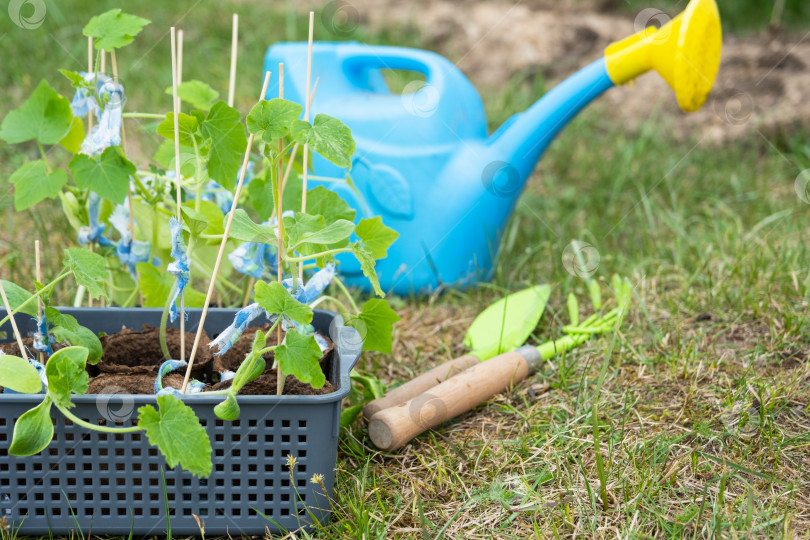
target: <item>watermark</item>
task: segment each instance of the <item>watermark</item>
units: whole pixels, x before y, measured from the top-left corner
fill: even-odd
[[[44,0],[10,0],[8,7],[8,14],[13,23],[19,27],[24,29],[31,30],[38,28],[43,24],[46,14],[46,6]]]
[[[436,87],[423,81],[417,80],[410,82],[405,86],[401,95],[402,104],[407,112],[413,116],[424,118],[432,116],[438,108],[440,99],[440,94]]]
[[[424,392],[411,400],[409,407],[409,416],[414,423],[426,430],[439,424],[445,420],[446,412],[446,407],[444,401],[440,398],[428,392]]]
[[[738,126],[747,123],[753,114],[754,110],[754,101],[751,94],[735,88],[729,88],[718,93],[718,99],[714,99],[714,111],[717,116],[726,123],[733,126]]]
[[[760,404],[756,399],[751,405],[744,400],[740,400],[732,404],[721,417],[723,423],[727,431],[737,438],[744,441],[750,441],[758,434],[760,425]]]
[[[325,5],[321,13],[321,21],[324,27],[335,36],[340,37],[349,37],[358,27],[361,19],[360,14],[356,7],[347,2],[336,0],[332,0]]]
[[[805,169],[799,173],[794,183],[794,188],[799,199],[806,204],[810,204],[810,169]]]
[[[666,27],[666,30],[662,31],[661,28],[671,21],[671,17],[659,9],[653,8],[644,8],[636,17],[634,23],[634,28],[636,33],[644,33],[643,39],[650,43],[657,44],[661,44],[667,41],[671,32],[671,26]]]
[[[334,318],[330,326],[330,336],[332,340],[337,346],[341,353],[347,355],[358,355],[362,353],[363,349],[363,345],[368,332],[367,328],[364,322],[358,318],[350,319],[351,326],[344,326],[341,319]]]
[[[116,386],[108,386],[100,391],[96,400],[96,406],[100,415],[109,422],[114,423],[127,423],[132,417],[135,409],[133,396],[124,388]]]
[[[126,103],[126,96],[123,84],[121,80],[117,83],[111,78],[99,79],[97,92],[105,109],[112,110],[122,109]]]
[[[522,184],[519,172],[512,164],[504,161],[493,161],[486,166],[482,173],[482,182],[486,190],[493,195],[505,198],[510,198],[516,194],[520,189]]]
[[[590,278],[598,270],[601,258],[597,249],[592,245],[586,242],[578,240],[573,240],[563,249],[562,260],[564,268],[572,275],[583,279]]]

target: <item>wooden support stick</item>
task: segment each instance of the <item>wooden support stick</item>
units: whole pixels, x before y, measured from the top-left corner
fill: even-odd
[[[179,87],[182,83],[183,75],[183,50],[184,34],[182,29],[177,31],[177,83]]]
[[[35,271],[36,281],[41,284],[42,283],[41,270],[40,241],[35,239]],[[38,324],[42,320],[43,314],[43,303],[42,298],[40,295],[37,299],[38,311]],[[45,359],[44,352],[40,351],[39,354],[39,359],[40,363],[45,364]],[[44,339],[48,339],[47,334]]]
[[[307,57],[306,90],[305,97],[305,113],[304,120],[309,122],[310,114],[310,102],[313,40],[314,26],[314,12],[310,10],[309,17],[309,27]],[[303,167],[302,212],[306,214],[308,181],[308,144],[304,144]],[[303,281],[303,261],[299,261],[298,276],[299,280]]]
[[[100,73],[104,74],[106,70],[106,51],[102,49],[100,52]]]
[[[286,184],[290,175],[297,153],[299,146],[297,142],[293,147],[291,154],[291,157],[286,170],[284,174],[283,180],[281,183],[281,187],[282,191],[286,188]],[[316,78],[310,97],[309,103],[311,104],[313,100],[318,86],[319,78]]]
[[[276,181],[277,197],[276,205],[277,221],[278,254],[277,275],[278,282],[281,283],[283,278],[282,265],[283,235],[283,192],[282,188],[283,164],[281,153],[283,149],[283,138],[279,138],[279,157],[277,177]],[[285,380],[280,364],[276,361],[277,371],[277,395],[281,395],[283,391]],[[284,99],[284,64],[279,62],[279,98]],[[277,344],[282,344],[282,332],[281,323],[277,327]]]
[[[238,15],[233,13],[232,26],[232,39],[231,54],[229,78],[228,100],[227,105],[233,108],[235,95],[236,69],[237,65],[238,43]],[[263,95],[261,99],[265,99]]]
[[[190,379],[191,372],[209,307],[214,291],[218,273],[224,253],[230,230],[243,185],[255,136],[251,133],[249,137],[232,204],[224,230],[221,242],[206,296],[199,323],[184,379],[181,393],[185,393]],[[259,100],[264,100],[266,95],[271,73],[266,71]]]
[[[179,127],[179,118],[180,101],[177,95],[178,78],[177,47],[177,39],[175,27],[171,27],[172,82],[173,94],[174,137],[175,157],[176,203],[176,217],[179,223],[182,219],[181,206],[182,202],[181,193],[182,188],[180,158]],[[185,362],[185,313],[184,298],[182,294],[180,300],[180,360]]]
[[[3,304],[6,310],[15,336],[23,359],[27,359],[27,355],[23,343],[21,335],[18,328],[9,303],[6,294],[2,281],[0,279],[0,294],[2,297]]]

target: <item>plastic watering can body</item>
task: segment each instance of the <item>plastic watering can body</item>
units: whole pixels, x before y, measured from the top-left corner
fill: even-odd
[[[434,53],[413,49],[364,45],[354,42],[331,43],[317,42],[313,46],[312,71],[319,79],[310,117],[322,112],[338,118],[351,128],[357,147],[349,177],[360,196],[347,183],[310,179],[310,188],[321,184],[336,192],[357,211],[357,220],[381,215],[385,224],[400,233],[385,259],[377,260],[377,270],[383,290],[400,294],[426,293],[442,285],[469,286],[491,277],[502,233],[530,174],[555,135],[585,106],[613,85],[622,83],[654,67],[659,55],[642,46],[639,35],[613,46],[613,54],[593,62],[557,86],[526,111],[514,116],[489,137],[483,105],[475,88],[451,62]],[[267,49],[264,70],[276,73],[279,63],[285,63],[285,98],[303,104],[306,84],[306,43],[279,43]],[[414,92],[391,94],[381,69],[416,71],[425,76],[424,85]],[[339,257],[340,272],[350,284],[368,289],[369,285],[353,257]],[[315,177],[344,178],[347,173],[315,154],[313,164]],[[692,10],[714,6],[714,0],[692,0],[685,14]],[[683,37],[679,16],[672,23],[676,40]],[[270,86],[267,98],[278,96],[278,87]],[[697,92],[689,79],[688,92]],[[717,68],[707,76],[713,81]],[[705,38],[699,45],[706,48]]]

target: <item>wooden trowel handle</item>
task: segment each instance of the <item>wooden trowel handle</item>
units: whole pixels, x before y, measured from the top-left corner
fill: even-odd
[[[403,403],[429,390],[439,384],[473,366],[480,363],[480,359],[472,355],[465,355],[435,367],[398,387],[391,390],[382,397],[369,402],[363,409],[363,414],[369,420],[377,413],[383,410]]]
[[[369,423],[369,434],[372,441],[379,449],[390,451],[400,448],[419,434],[473,408],[494,395],[503,391],[526,377],[532,365],[540,358],[535,347],[523,347],[519,350],[505,353],[473,366],[403,404],[380,411],[372,417]]]

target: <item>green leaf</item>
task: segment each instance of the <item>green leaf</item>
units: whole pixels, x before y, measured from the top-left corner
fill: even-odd
[[[601,294],[601,288],[596,280],[588,280],[587,284],[589,291],[592,303],[593,309],[597,312],[601,310],[602,305]]]
[[[207,226],[202,232],[203,234],[220,235],[224,233],[224,225],[223,214],[220,208],[212,201],[199,201],[199,212],[207,222]],[[197,201],[190,201],[188,204],[191,208],[196,205]]]
[[[138,263],[136,267],[141,279],[139,284],[144,296],[144,307],[164,307],[169,295],[171,292],[175,282],[174,277],[166,271],[159,269],[148,263]],[[186,307],[193,308],[203,307],[206,295],[187,286],[184,294]]]
[[[298,121],[294,123],[291,131],[294,139],[301,144],[308,143],[312,150],[339,167],[351,168],[351,157],[355,151],[355,142],[352,137],[351,130],[339,120],[324,114],[318,114],[311,126],[306,121]]]
[[[45,199],[57,197],[62,188],[67,182],[68,178],[64,170],[57,169],[48,175],[46,168],[46,163],[42,160],[36,160],[25,164],[14,172],[9,179],[10,183],[15,184],[15,192],[14,196],[15,208],[18,212],[35,205]]]
[[[203,141],[199,119],[192,115],[181,113],[178,116],[178,123],[179,141],[180,145],[189,148],[193,148],[195,144],[199,147],[203,145]],[[175,136],[174,129],[174,112],[168,112],[164,120],[157,126],[157,133],[170,141],[174,141]]]
[[[293,217],[288,216],[283,218],[284,228],[284,232],[288,240],[287,245],[292,246],[297,245],[307,234],[311,234],[324,229],[327,225],[323,216],[306,213],[296,212]]]
[[[235,374],[230,389],[231,393],[235,395],[240,390],[249,382],[259,377],[265,371],[266,363],[260,353],[266,347],[266,334],[260,330],[257,330],[252,345],[251,351],[240,365]]]
[[[247,140],[239,112],[222,101],[218,101],[211,109],[202,125],[203,136],[211,140],[211,145],[207,169],[210,178],[215,180],[226,189],[233,191],[236,185],[237,177],[246,148]]]
[[[87,81],[81,74],[81,73],[64,69],[59,69],[59,72],[69,80],[74,88],[77,88],[91,90],[97,85],[92,81]]]
[[[119,9],[113,9],[100,15],[94,16],[83,29],[83,35],[95,38],[94,45],[97,50],[111,51],[129,45],[133,40],[150,21],[140,17],[124,13]]]
[[[12,442],[8,450],[9,454],[23,457],[37,454],[46,448],[53,438],[54,428],[51,418],[50,411],[52,402],[50,396],[45,396],[42,402],[35,408],[25,412],[16,422],[14,429]]]
[[[45,314],[50,324],[61,326],[68,330],[68,331],[75,332],[79,331],[80,326],[77,321],[72,315],[66,314],[61,314],[56,308],[50,307],[45,307]]]
[[[268,220],[273,214],[275,206],[275,200],[271,181],[264,178],[254,178],[248,185],[248,195],[252,206],[262,220]]]
[[[356,242],[352,244],[352,252],[361,265],[361,269],[364,275],[369,279],[376,294],[381,297],[385,297],[385,294],[380,287],[379,280],[376,274],[375,267],[375,260],[371,253],[364,249],[360,242]]]
[[[62,263],[71,270],[78,285],[84,286],[91,295],[97,297],[103,296],[108,298],[103,286],[108,274],[105,259],[100,255],[83,248],[69,248],[65,250],[66,257]]]
[[[219,97],[219,93],[206,83],[198,80],[183,81],[178,87],[177,90],[178,97],[184,102],[190,103],[192,107],[206,111],[210,109]],[[173,95],[173,89],[170,85],[164,92],[169,95]]]
[[[341,412],[340,421],[340,427],[345,428],[349,427],[357,418],[361,412],[364,406],[363,404],[359,404],[352,406],[343,408]]]
[[[86,364],[88,356],[88,348],[71,346],[61,349],[53,354],[48,360],[46,367],[46,372],[48,383],[48,392],[55,404],[59,407],[70,409],[75,406],[71,401],[72,394],[82,395],[87,392],[89,381],[89,376],[86,370]]]
[[[8,143],[13,144],[31,140],[36,140],[42,144],[56,144],[67,134],[71,127],[72,115],[69,101],[57,93],[46,81],[42,80],[27,101],[20,107],[9,112],[0,125],[0,138]]]
[[[163,307],[168,299],[174,280],[172,276],[167,272],[163,272],[151,264],[143,262],[136,264],[136,268],[140,276],[140,281],[139,285],[144,297],[144,307]]]
[[[175,171],[175,150],[173,140],[165,140],[159,147],[154,157],[156,162],[167,170]],[[181,145],[180,150],[181,174],[186,177],[194,177],[196,173],[197,158],[193,149]]]
[[[85,138],[85,132],[83,123],[81,118],[74,117],[72,121],[68,133],[58,142],[62,147],[74,154],[78,153],[80,151],[82,142]]]
[[[382,223],[382,218],[378,216],[370,219],[362,219],[358,224],[355,231],[357,235],[362,241],[364,249],[368,251],[375,259],[381,259],[387,257],[387,250],[399,236],[397,232]]]
[[[328,245],[333,245],[341,243],[345,244],[348,239],[354,231],[354,223],[346,220],[338,220],[320,230],[311,232],[306,232],[300,236],[297,243],[290,247],[295,248],[305,244]]]
[[[299,119],[303,111],[303,107],[297,103],[277,98],[269,100],[263,100],[256,104],[248,115],[247,120],[248,130],[258,137],[262,137],[265,142],[269,142],[273,140],[288,136],[293,123]]]
[[[37,301],[31,300],[32,294],[14,283],[4,280],[0,280],[6,293],[11,309],[15,310],[24,304],[26,305],[19,312],[35,317],[37,316]]]
[[[269,313],[279,314],[288,317],[294,321],[303,324],[307,324],[311,322],[313,316],[312,309],[308,306],[297,301],[287,290],[284,286],[277,282],[272,282],[268,284],[262,281],[258,281],[255,286],[256,302]]]
[[[282,372],[286,375],[292,375],[302,382],[310,384],[314,388],[322,388],[325,383],[325,377],[319,363],[322,353],[313,335],[303,335],[292,329],[287,332],[284,343],[276,348],[275,355]]]
[[[364,401],[369,401],[383,397],[386,391],[385,385],[375,376],[364,375],[360,375],[356,373],[351,373],[351,380],[353,382],[360,383],[363,387],[363,397]]]
[[[363,349],[367,351],[376,351],[386,354],[391,354],[393,325],[401,319],[385,300],[372,298],[367,301],[363,306],[361,313],[354,318],[348,320],[346,324],[357,329],[363,339]]]
[[[169,395],[157,396],[159,411],[149,405],[140,408],[138,426],[145,430],[150,443],[158,448],[165,457],[169,466],[173,468],[179,464],[186,470],[197,476],[206,477],[210,475],[212,469],[210,441],[193,410],[178,399]]]
[[[117,147],[108,147],[98,159],[82,154],[76,154],[69,165],[77,186],[83,189],[89,189],[95,192],[100,196],[118,204],[123,204],[128,192],[131,175],[135,174],[137,167],[121,155]]]
[[[36,368],[25,359],[9,355],[2,355],[0,358],[0,386],[4,387],[19,393],[30,394],[34,394],[39,393],[42,389],[42,382],[39,374]]]
[[[192,235],[196,236],[200,234],[208,228],[208,221],[205,216],[192,208],[194,202],[182,204],[181,210],[183,217],[182,225],[185,230],[189,231]]]
[[[331,223],[340,219],[354,221],[356,211],[352,208],[336,193],[323,186],[318,186],[315,188],[307,191],[307,214],[322,215],[326,223]],[[300,207],[300,199],[299,202],[296,208]],[[299,185],[301,182],[293,182]]]
[[[236,397],[233,393],[228,393],[225,400],[215,406],[214,411],[217,416],[223,420],[232,422],[238,419],[240,414],[240,409]]]
[[[578,302],[576,297],[573,293],[569,293],[567,300],[567,307],[569,315],[569,324],[573,326],[579,326],[579,309]]]
[[[247,242],[254,242],[266,244],[275,244],[278,240],[271,226],[254,223],[243,209],[236,209],[229,234],[229,238],[231,238]],[[223,220],[223,226],[227,219],[227,215]]]
[[[97,335],[91,330],[83,326],[79,326],[75,329],[57,325],[52,328],[51,333],[58,342],[66,342],[73,346],[82,347],[88,349],[88,355],[87,362],[91,364],[97,364],[102,356],[102,345]],[[74,323],[76,318],[73,318]]]

